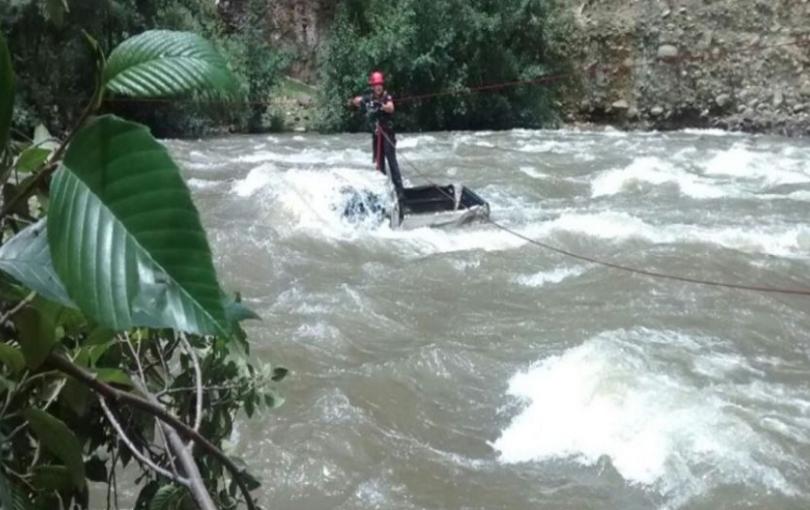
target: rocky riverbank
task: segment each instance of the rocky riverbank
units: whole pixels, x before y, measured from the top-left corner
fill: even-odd
[[[574,70],[575,78],[561,86],[560,113],[565,122],[606,124],[628,129],[674,129],[686,127],[709,127],[800,136],[810,134],[810,0],[556,0],[562,36],[554,41],[570,48],[568,67]],[[274,4],[272,27],[274,41],[297,56],[291,69],[292,76],[310,83],[317,81],[316,61],[323,42],[327,40],[335,2],[286,0]],[[307,130],[316,109],[313,95],[309,98],[278,98],[287,126]],[[223,0],[223,5],[240,5],[244,0]]]
[[[572,63],[579,72],[576,85],[565,92],[564,109],[567,120],[607,123],[625,127],[665,129],[685,127],[710,127],[791,135],[810,135],[810,2],[806,0],[757,0],[741,2],[733,0],[685,0],[679,1],[643,0],[579,1],[569,3],[574,29],[569,44],[578,50],[572,55]]]

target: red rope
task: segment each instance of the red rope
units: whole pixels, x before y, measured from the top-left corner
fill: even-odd
[[[376,162],[377,170],[383,173],[382,165],[382,161],[383,139],[381,127],[380,127],[379,122],[376,127],[377,145]]]

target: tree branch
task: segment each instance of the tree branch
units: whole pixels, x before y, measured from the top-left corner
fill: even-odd
[[[74,378],[94,390],[102,397],[112,401],[126,403],[164,422],[179,434],[188,439],[192,439],[206,451],[217,459],[228,469],[246,500],[249,510],[257,510],[255,503],[241,475],[241,470],[215,445],[206,438],[158,405],[132,393],[119,390],[97,379],[96,375],[73,363],[63,356],[52,353],[46,358],[46,363],[52,367]]]
[[[167,470],[159,466],[140,451],[129,438],[116,418],[108,406],[105,398],[99,398],[99,402],[106,417],[116,431],[119,437],[136,457],[154,471],[159,474],[181,485],[188,487],[190,486],[190,480],[173,474]]]
[[[206,488],[203,481],[196,462],[191,454],[191,450],[187,448],[178,434],[177,431],[164,423],[158,424],[163,430],[168,438],[172,451],[176,454],[185,473],[189,478],[189,483],[187,486],[201,510],[217,510],[212,498]],[[141,392],[145,394],[148,400],[155,405],[160,407],[160,403],[154,395],[148,391],[143,380],[140,384],[136,383]]]
[[[196,412],[194,425],[193,429],[198,432],[202,421],[203,392],[201,371],[198,358],[184,333],[180,332],[178,334],[184,348],[188,353],[192,360],[195,373],[196,401]],[[189,441],[188,446],[189,451],[193,449],[193,441]]]

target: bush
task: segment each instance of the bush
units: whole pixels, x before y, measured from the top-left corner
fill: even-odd
[[[547,34],[557,17],[557,9],[548,1],[499,2],[492,0],[447,0],[432,2],[409,0],[392,3],[379,0],[347,0],[339,7],[328,44],[320,65],[323,82],[323,114],[319,127],[325,130],[362,129],[362,120],[346,111],[344,105],[347,98],[365,89],[367,73],[372,69],[383,69],[389,78],[388,90],[396,96],[412,96],[443,91],[458,92],[425,100],[401,101],[398,106],[397,124],[405,130],[468,129],[497,129],[513,127],[538,127],[554,121],[553,90],[543,85],[520,85],[487,92],[466,94],[470,89],[481,85],[531,79],[560,70],[559,57]]]
[[[78,119],[93,87],[92,74],[83,71],[93,64],[93,56],[83,34],[83,30],[98,40],[102,50],[109,51],[130,35],[154,28],[188,31],[202,35],[212,41],[226,57],[243,87],[243,96],[249,100],[217,107],[187,100],[108,102],[105,106],[106,111],[129,117],[150,126],[158,136],[198,136],[222,129],[263,130],[261,118],[265,112],[251,106],[266,102],[276,77],[287,61],[271,48],[262,18],[267,2],[260,0],[250,0],[251,15],[242,20],[240,26],[228,27],[222,22],[214,2],[191,0],[67,0],[70,10],[56,19],[43,5],[60,4],[59,0],[16,0],[12,2],[0,2],[0,29],[6,35],[15,58],[19,90],[17,111],[26,113],[15,117],[14,129],[28,134],[39,121],[46,124],[54,134],[60,135]]]
[[[112,93],[131,98],[177,97],[194,93],[207,97],[229,98],[238,92],[238,83],[213,45],[193,33],[152,31],[128,39],[106,57],[93,40],[87,40],[95,59],[85,71],[93,84],[88,105],[63,141],[56,140],[40,126],[29,143],[8,142],[16,89],[21,92],[5,39],[0,33],[0,186],[4,191],[0,215],[0,408],[0,509],[13,510],[68,508],[88,509],[88,482],[107,483],[108,498],[119,490],[115,475],[126,468],[138,484],[137,509],[200,508],[236,508],[243,500],[249,510],[257,508],[252,494],[261,484],[246,471],[244,461],[227,456],[221,448],[234,429],[235,416],[282,404],[272,387],[287,375],[287,370],[250,360],[248,340],[239,322],[258,317],[235,298],[227,295],[217,277],[205,231],[179,168],[167,151],[144,126],[98,111],[104,97]],[[38,203],[36,213],[29,210],[31,199]]]

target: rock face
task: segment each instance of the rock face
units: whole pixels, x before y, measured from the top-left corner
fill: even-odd
[[[294,78],[309,82],[315,78],[316,70],[317,54],[321,46],[325,41],[338,3],[333,0],[266,0],[266,7],[268,30],[275,47],[293,56],[291,67],[288,72]],[[218,7],[221,15],[235,30],[239,30],[239,24],[247,11],[249,0],[219,0]]]
[[[578,73],[576,86],[564,88],[564,117],[590,122],[601,122],[646,128],[717,127],[810,136],[810,43],[806,27],[810,25],[810,2],[794,0],[677,0],[614,0],[610,1],[578,0],[560,0],[570,10],[573,28],[568,45],[575,49],[571,56],[573,67]],[[638,113],[635,118],[625,113],[629,110]]]

